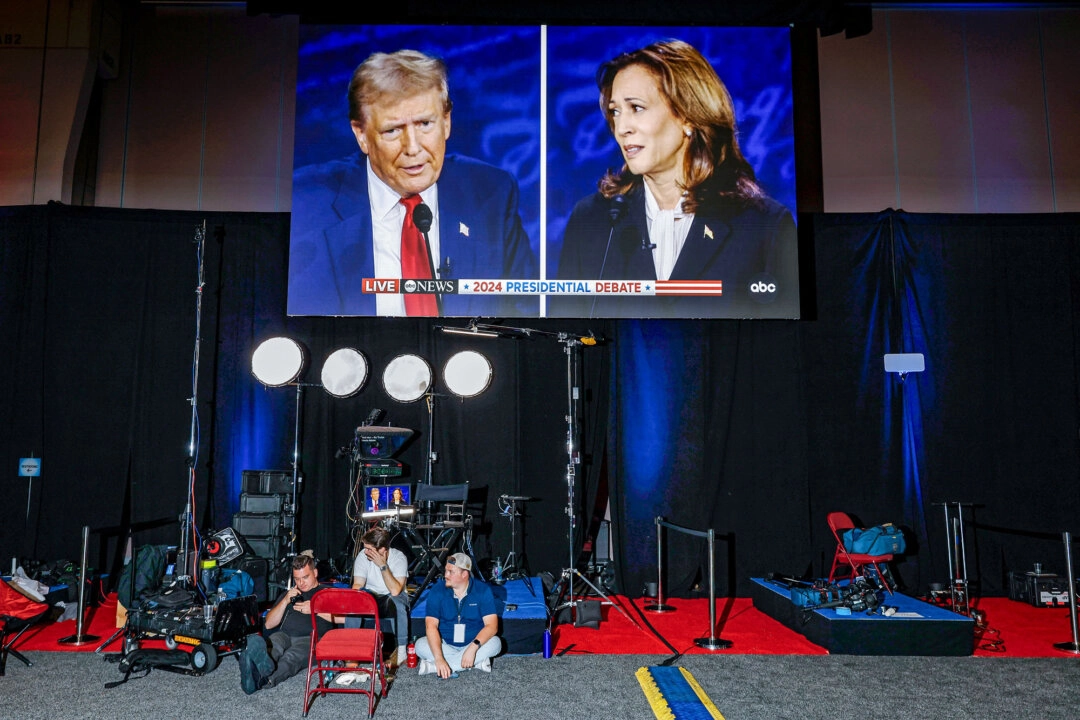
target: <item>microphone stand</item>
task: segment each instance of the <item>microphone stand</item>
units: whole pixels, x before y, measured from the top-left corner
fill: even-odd
[[[597,280],[603,280],[606,266],[613,238],[615,228],[625,211],[625,206],[626,200],[624,195],[620,194],[615,196],[611,199],[609,208],[610,224],[609,233],[600,269],[597,275]],[[591,304],[589,316],[591,318],[595,317],[595,309],[599,296],[594,296]]]
[[[433,281],[437,279],[430,240],[429,233],[433,220],[433,214],[429,207],[421,201],[413,210],[413,220],[414,224],[423,235],[427,252],[427,259],[430,277]],[[443,317],[443,299],[441,293],[435,293],[438,315]]]

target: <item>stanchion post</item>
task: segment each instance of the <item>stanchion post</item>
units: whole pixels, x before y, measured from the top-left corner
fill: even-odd
[[[726,649],[732,647],[733,643],[727,640],[721,639],[716,636],[715,557],[714,553],[715,549],[715,530],[710,527],[707,532],[708,550],[709,596],[709,610],[710,636],[706,638],[698,638],[694,641],[697,646],[711,650]]]
[[[1072,637],[1072,642],[1055,643],[1054,648],[1075,654],[1080,654],[1080,635],[1078,631],[1077,609],[1074,574],[1071,553],[1071,534],[1067,531],[1063,533],[1063,538],[1069,595],[1069,603]]]
[[[643,610],[655,613],[663,613],[672,612],[676,609],[673,606],[665,604],[664,600],[663,581],[663,550],[662,535],[663,516],[657,516],[655,520],[657,531],[657,564],[658,568],[657,589],[657,602],[644,606]]]
[[[59,644],[80,645],[95,642],[100,638],[96,636],[83,634],[86,579],[86,572],[88,557],[88,546],[89,526],[83,526],[82,533],[81,568],[80,569],[77,613],[76,634],[59,640]]]

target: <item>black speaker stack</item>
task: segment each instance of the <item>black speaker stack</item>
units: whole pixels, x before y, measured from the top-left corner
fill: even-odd
[[[243,538],[249,552],[247,556],[263,560],[262,576],[267,578],[271,586],[279,585],[283,587],[289,577],[285,561],[295,529],[296,519],[293,503],[293,480],[291,472],[262,470],[243,470],[239,512],[233,515],[232,527]]]

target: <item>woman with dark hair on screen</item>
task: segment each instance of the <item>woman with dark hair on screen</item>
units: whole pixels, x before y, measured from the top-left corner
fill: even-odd
[[[558,272],[559,278],[590,280],[675,280],[722,280],[722,295],[701,297],[641,296],[552,297],[552,316],[644,317],[798,317],[797,242],[792,213],[767,195],[739,148],[734,107],[729,92],[711,65],[691,44],[670,39],[627,53],[601,66],[597,75],[601,106],[625,162],[618,172],[609,171],[599,182],[599,191],[578,202],[566,226]]]

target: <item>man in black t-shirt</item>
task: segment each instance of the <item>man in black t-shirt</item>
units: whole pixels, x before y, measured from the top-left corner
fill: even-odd
[[[324,586],[319,583],[315,557],[305,553],[294,557],[291,562],[293,582],[292,587],[280,595],[266,615],[264,625],[268,633],[269,647],[261,635],[249,635],[245,650],[239,657],[241,669],[241,683],[245,693],[250,694],[265,687],[271,687],[298,673],[308,665],[312,625],[310,603],[311,597]],[[333,627],[332,616],[321,613],[316,621],[316,630],[320,636]]]

